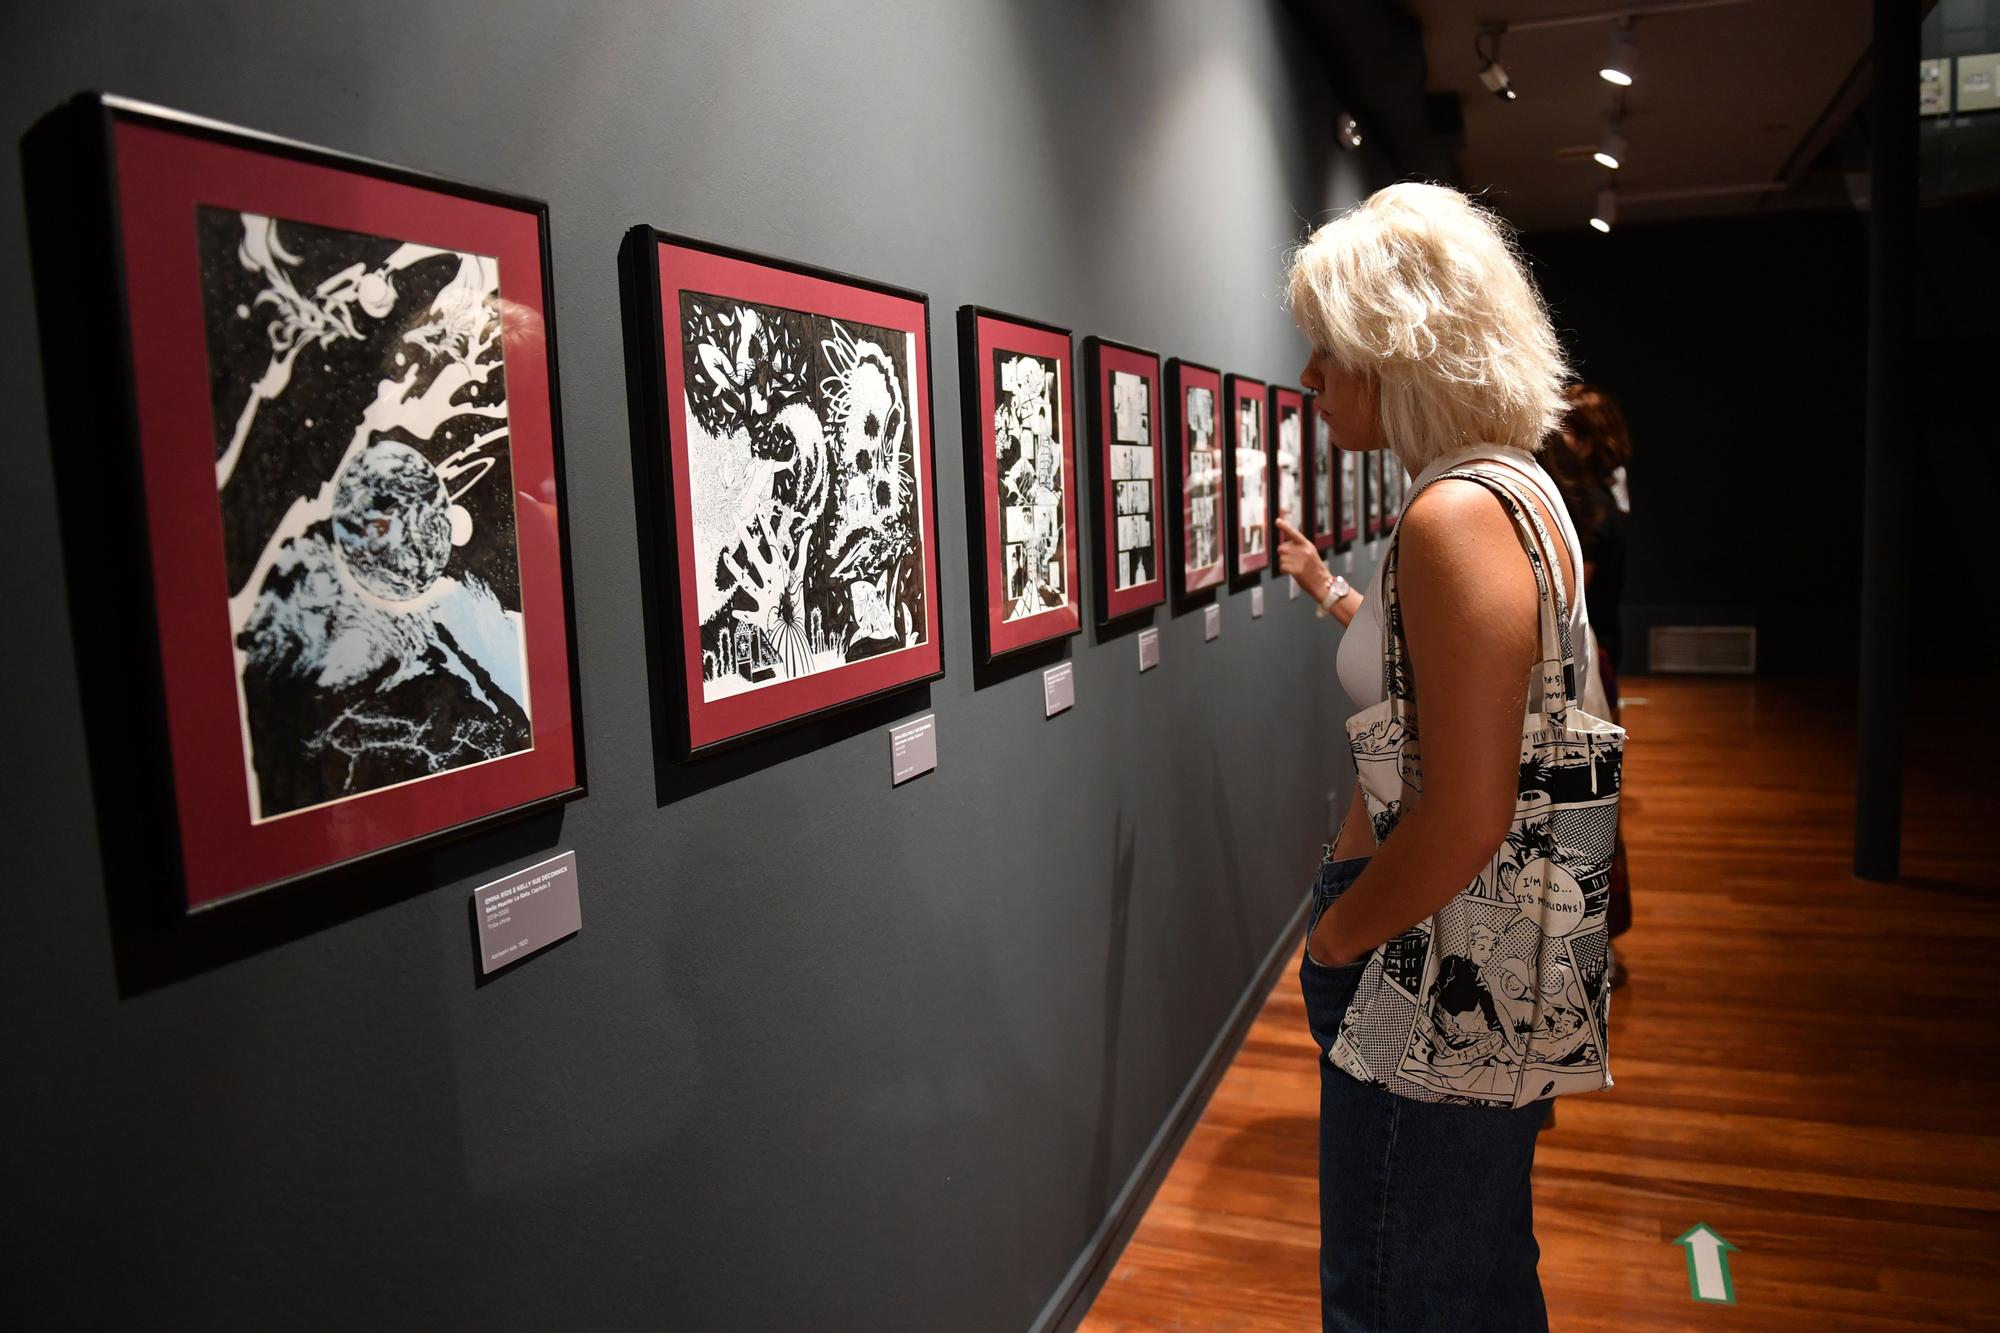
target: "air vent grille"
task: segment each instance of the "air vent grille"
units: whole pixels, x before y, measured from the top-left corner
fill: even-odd
[[[1649,633],[1649,669],[1656,673],[1729,674],[1751,674],[1755,672],[1756,650],[1756,629],[1749,626],[1654,626]]]

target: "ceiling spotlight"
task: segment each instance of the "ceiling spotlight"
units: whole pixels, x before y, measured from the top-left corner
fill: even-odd
[[[1509,75],[1499,60],[1501,42],[1507,30],[1504,23],[1490,23],[1482,26],[1475,36],[1474,43],[1475,54],[1480,63],[1478,76],[1483,86],[1499,99],[1506,101],[1516,100],[1516,94]]]
[[[1633,85],[1636,47],[1632,28],[1628,20],[1621,22],[1614,31],[1610,49],[1604,65],[1600,70],[1601,79],[1622,87]]]
[[[1362,143],[1362,134],[1357,120],[1352,115],[1343,113],[1336,117],[1336,140],[1343,149],[1351,150],[1358,149]]]
[[[1620,122],[1615,118],[1607,121],[1605,131],[1593,156],[1596,162],[1608,169],[1615,170],[1620,168],[1626,156],[1627,142],[1622,134]]]
[[[1616,191],[1606,188],[1598,192],[1595,212],[1590,219],[1590,226],[1602,233],[1609,233],[1616,220]]]

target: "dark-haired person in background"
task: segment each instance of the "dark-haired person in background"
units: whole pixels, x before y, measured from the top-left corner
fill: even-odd
[[[1576,381],[1562,391],[1567,406],[1559,428],[1540,453],[1544,468],[1556,483],[1579,538],[1584,561],[1584,587],[1597,644],[1598,671],[1612,721],[1620,721],[1618,668],[1622,643],[1621,606],[1626,560],[1628,503],[1621,498],[1632,447],[1624,416],[1614,398],[1595,385]],[[1608,929],[1614,939],[1630,928],[1632,913],[1630,882],[1621,828],[1617,841],[1612,869]],[[1624,968],[1613,958],[1612,983],[1615,988],[1625,980]]]

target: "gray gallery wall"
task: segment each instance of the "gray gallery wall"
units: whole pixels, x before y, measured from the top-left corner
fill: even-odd
[[[7,957],[3,1322],[14,1326],[183,1327],[1023,1329],[1035,1321],[1107,1213],[1302,898],[1335,791],[1348,790],[1332,629],[1273,582],[1262,622],[1242,592],[1222,597],[1223,637],[1204,645],[1200,615],[1159,615],[1164,665],[1140,677],[1133,637],[1075,639],[1076,710],[1045,722],[1037,673],[975,678],[971,658],[953,311],[973,300],[1269,378],[1296,376],[1304,351],[1278,301],[1281,251],[1311,215],[1359,196],[1370,166],[1329,149],[1326,91],[1276,1],[787,3],[69,3],[8,6],[0,22],[0,122],[16,135],[70,92],[97,87],[550,200],[590,795],[577,805],[332,889],[302,887],[114,948],[97,841],[121,832],[93,811],[56,523],[17,163],[0,170],[0,383],[13,410],[0,465],[0,561],[8,571]],[[615,250],[637,221],[867,275],[930,292],[948,677],[898,701],[708,765],[660,796],[649,733]],[[466,898],[471,886],[564,848],[580,854],[583,933],[487,984],[475,985]],[[883,723],[930,707],[939,717],[940,770],[892,791]]]

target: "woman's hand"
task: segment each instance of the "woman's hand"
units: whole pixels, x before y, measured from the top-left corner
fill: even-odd
[[[1291,576],[1303,592],[1316,603],[1321,602],[1331,587],[1331,576],[1312,541],[1284,519],[1279,518],[1274,521],[1280,537],[1277,553],[1278,567],[1281,573]]]

